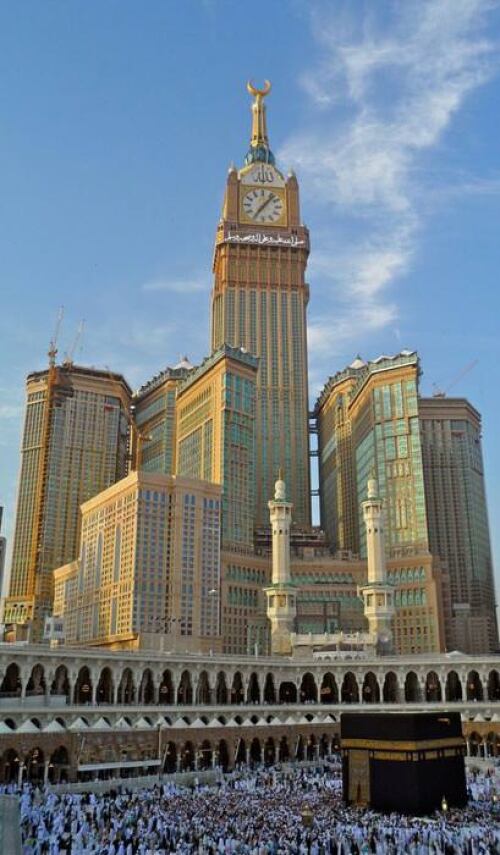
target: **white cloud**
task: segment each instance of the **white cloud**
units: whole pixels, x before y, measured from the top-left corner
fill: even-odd
[[[314,27],[323,52],[321,63],[304,74],[301,82],[318,109],[311,129],[288,140],[280,153],[280,160],[297,168],[310,210],[325,223],[325,209],[332,228],[316,236],[310,275],[317,293],[320,289],[332,302],[330,319],[310,319],[311,354],[334,355],[340,343],[359,342],[365,333],[390,325],[398,315],[398,308],[387,293],[391,285],[410,269],[418,247],[418,234],[425,221],[419,197],[426,170],[422,155],[440,146],[454,116],[467,96],[496,73],[495,45],[483,35],[487,13],[498,5],[487,0],[408,0],[396,4],[394,17],[382,19],[383,9],[374,5],[364,17],[347,5],[332,13],[331,6],[320,6],[314,17]],[[496,192],[497,178],[484,184],[484,192]],[[483,187],[480,179],[468,181],[470,193]]]
[[[203,291],[208,291],[208,287],[205,274],[200,276],[186,279],[167,279],[161,278],[152,280],[145,283],[140,288],[146,292],[169,292],[181,294],[188,294]]]

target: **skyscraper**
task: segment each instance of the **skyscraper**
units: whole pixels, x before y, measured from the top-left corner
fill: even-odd
[[[107,645],[112,648],[158,645],[158,636],[164,636],[168,650],[208,650],[216,644],[219,634],[220,532],[220,486],[203,481],[160,474],[135,471],[82,505],[82,520],[78,560],[55,570],[54,612],[64,618],[66,643]]]
[[[211,355],[179,384],[176,407],[176,471],[178,475],[210,481],[222,485],[222,542],[225,548],[248,551],[252,549],[255,512],[255,383],[257,360],[247,352],[225,345]]]
[[[363,558],[367,556],[366,528],[362,516],[367,480],[374,478],[378,481],[379,495],[384,507],[385,546],[388,560],[387,580],[394,588],[394,648],[402,654],[445,649],[445,627],[449,625],[449,603],[448,578],[438,559],[429,551],[418,403],[419,360],[416,352],[403,351],[393,357],[383,356],[368,363],[357,357],[351,365],[330,378],[319,398],[315,410],[318,428],[321,520],[335,551],[353,551]]]
[[[144,471],[175,474],[175,453],[176,397],[178,385],[188,374],[193,367],[185,356],[177,365],[160,372],[140,388],[134,396],[132,405],[134,417],[136,447],[134,453],[137,459],[137,468]]]
[[[31,624],[33,641],[40,638],[45,616],[51,612],[53,589],[52,569],[74,559],[77,553],[80,504],[126,475],[128,462],[130,388],[120,374],[77,366],[69,362],[55,366],[53,358],[48,370],[32,373],[27,377],[27,400],[21,452],[21,463],[9,594],[5,608],[6,625]]]
[[[351,549],[366,557],[366,534],[362,516],[362,505],[367,482],[370,477],[377,477],[381,497],[386,500],[386,545],[389,555],[401,554],[405,549],[428,552],[428,542],[417,396],[419,362],[416,352],[404,351],[393,357],[383,356],[365,364],[360,358],[329,380],[316,405],[319,442],[319,459],[322,524],[329,536],[333,546],[339,549]]]
[[[3,507],[0,506],[0,622],[3,623],[3,619],[4,603],[2,598],[3,596],[3,590],[5,566],[7,542],[5,537],[1,535],[3,512]]]
[[[283,468],[298,525],[310,524],[310,487],[308,445],[308,398],[306,312],[309,293],[305,273],[309,249],[309,235],[300,218],[298,183],[293,173],[286,177],[277,169],[267,136],[265,98],[271,87],[267,82],[264,90],[258,90],[249,84],[248,89],[254,97],[251,143],[242,169],[229,169],[221,218],[217,230],[213,265],[214,277],[211,314],[211,347],[214,352],[225,344],[244,348],[259,359],[256,393],[256,525],[269,524],[267,505],[279,467]]]
[[[435,397],[430,399],[419,399],[423,465],[430,547],[432,552],[446,561],[450,577],[452,615],[447,640],[448,649],[459,649],[468,653],[494,652],[498,644],[495,596],[481,444],[481,416],[466,399]]]

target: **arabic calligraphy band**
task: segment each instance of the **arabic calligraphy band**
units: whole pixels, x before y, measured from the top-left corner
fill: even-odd
[[[292,235],[285,237],[280,235],[272,236],[260,233],[246,234],[243,235],[235,233],[229,232],[225,235],[223,235],[220,242],[241,243],[262,245],[266,244],[273,245],[279,245],[293,247],[298,247],[305,246],[305,240],[299,239],[296,235]]]

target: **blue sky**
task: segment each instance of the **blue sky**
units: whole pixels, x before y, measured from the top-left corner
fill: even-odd
[[[491,528],[497,557],[500,553],[500,439],[500,399],[494,369],[500,359],[498,294],[500,193],[499,78],[500,8],[489,0],[369,0],[238,2],[234,0],[149,0],[145,4],[123,0],[24,0],[23,4],[0,0],[0,158],[3,172],[0,199],[0,504],[6,505],[8,535],[12,529],[26,373],[42,367],[59,305],[66,306],[60,351],[69,346],[81,317],[87,323],[77,361],[122,371],[134,387],[186,351],[193,362],[207,353],[212,246],[228,165],[242,163],[250,133],[250,100],[244,87],[248,78],[273,80],[267,115],[272,146],[282,169],[295,168],[301,185],[303,218],[311,230],[309,331],[312,397],[327,377],[360,353],[365,359],[406,348],[419,349],[423,366],[422,393],[432,394],[433,382],[445,389],[470,362],[478,362],[450,391],[467,396],[482,413]]]

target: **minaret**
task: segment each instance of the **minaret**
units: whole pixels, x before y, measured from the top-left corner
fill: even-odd
[[[368,481],[368,488],[367,499],[362,504],[364,521],[366,528],[368,571],[368,584],[359,589],[364,602],[364,612],[369,624],[369,632],[375,637],[377,650],[382,653],[392,652],[392,620],[394,615],[393,590],[387,581],[384,538],[383,500],[378,496],[378,486],[375,478],[371,477]]]
[[[268,502],[272,534],[272,586],[264,590],[267,597],[267,615],[271,624],[271,653],[275,655],[290,655],[292,651],[291,636],[295,629],[296,605],[296,589],[291,581],[290,564],[290,536],[292,504],[286,500],[286,487],[280,470],[279,476],[275,484],[275,492],[274,499]]]

